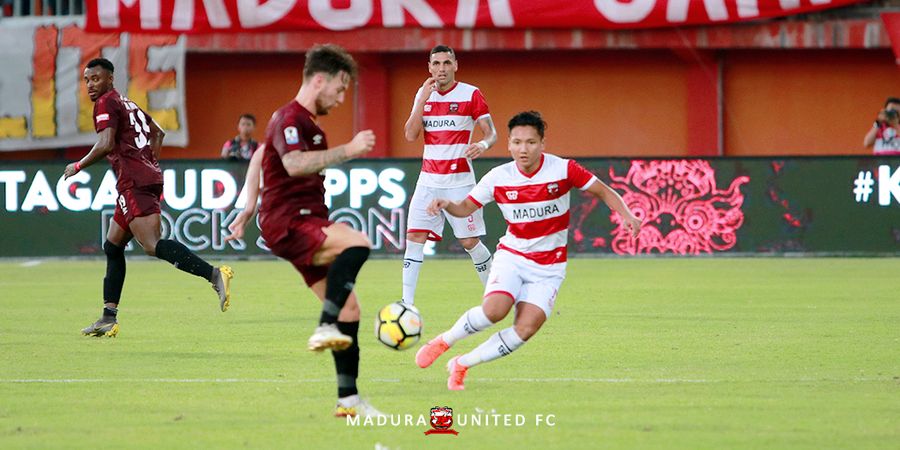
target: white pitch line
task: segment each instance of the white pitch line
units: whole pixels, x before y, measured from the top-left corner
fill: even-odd
[[[845,382],[884,382],[897,380],[887,377],[864,378],[834,379],[825,378],[821,379],[812,378],[796,379],[742,380],[674,379],[643,379],[621,378],[470,378],[475,382],[500,383],[548,383],[569,382],[611,384],[705,384],[750,382],[773,383]],[[120,378],[112,379],[87,378],[85,379],[0,379],[0,384],[32,384],[123,383],[148,383],[205,384],[254,383],[297,384],[322,383],[331,383],[335,380],[331,378],[307,379],[270,379],[248,378],[188,378],[184,379],[170,378],[136,378],[124,379]],[[387,383],[400,383],[406,380],[375,378],[361,381]]]

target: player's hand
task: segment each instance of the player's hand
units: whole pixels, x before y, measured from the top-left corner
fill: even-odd
[[[623,227],[629,231],[633,238],[637,238],[638,237],[642,221],[630,213],[629,215],[623,218]]]
[[[887,121],[887,119],[884,108],[878,112],[878,113],[876,121],[883,123]]]
[[[374,147],[376,140],[375,133],[371,130],[364,130],[357,133],[348,145],[347,144],[348,150],[350,156],[355,158],[371,151]]]
[[[442,210],[444,210],[450,203],[450,201],[445,199],[434,199],[426,208],[426,212],[431,215],[436,216],[440,214]]]
[[[431,93],[437,89],[436,79],[434,77],[430,77],[425,80],[422,86],[423,96],[426,100]]]
[[[70,177],[75,175],[79,171],[76,167],[76,163],[71,163],[66,166],[66,167],[64,171],[64,179],[68,179]]]
[[[483,154],[487,149],[487,145],[483,141],[479,141],[468,145],[464,153],[466,157],[473,159],[477,158]]]
[[[232,233],[223,240],[226,242],[241,239],[244,235],[244,230],[250,219],[251,214],[245,209],[232,221],[228,228]]]

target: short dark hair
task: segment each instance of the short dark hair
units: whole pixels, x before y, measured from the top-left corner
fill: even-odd
[[[239,117],[239,121],[242,119],[247,119],[251,121],[254,125],[256,124],[256,120],[255,116],[249,113],[244,113]]]
[[[509,131],[518,126],[531,126],[535,128],[541,138],[544,138],[544,133],[547,126],[546,122],[542,118],[539,112],[531,110],[532,111],[527,111],[521,112],[512,117],[508,123]]]
[[[110,60],[103,58],[95,58],[88,62],[86,66],[87,69],[93,68],[99,66],[106,70],[110,73],[114,73],[114,66]]]
[[[900,98],[896,97],[888,97],[886,100],[884,105],[885,107],[892,103],[900,104]]]
[[[437,45],[430,50],[429,57],[429,61],[432,54],[438,53],[443,53],[441,52],[449,53],[451,57],[455,60],[456,56],[454,51],[451,47],[444,45]]]
[[[350,75],[351,78],[355,78],[357,73],[357,65],[353,58],[346,50],[339,46],[332,44],[319,44],[314,46],[306,53],[303,73],[304,79],[310,78],[317,73],[323,73],[332,77],[343,71]]]

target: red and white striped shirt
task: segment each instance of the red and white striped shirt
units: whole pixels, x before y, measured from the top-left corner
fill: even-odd
[[[582,190],[589,188],[597,179],[593,174],[575,161],[544,153],[537,171],[529,175],[521,172],[514,161],[498,166],[485,175],[469,194],[469,198],[480,207],[492,201],[496,201],[508,225],[507,232],[499,241],[498,250],[503,250],[523,257],[545,268],[564,270],[567,257],[566,249],[570,216],[569,210],[570,204],[569,192],[573,187]]]
[[[476,121],[484,117],[489,117],[489,110],[483,95],[477,87],[462,82],[458,82],[445,92],[433,91],[424,107],[423,120],[425,140],[422,170],[418,179],[419,184],[433,187],[446,188],[465,186],[475,184],[475,177],[470,158],[465,157],[464,153],[470,141]],[[417,101],[422,94],[421,87],[416,95]]]

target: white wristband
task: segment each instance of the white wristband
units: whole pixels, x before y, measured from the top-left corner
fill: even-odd
[[[487,151],[489,148],[489,144],[484,140],[482,140],[477,142],[474,144],[482,146],[484,149],[484,151]]]

